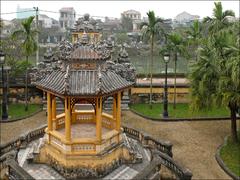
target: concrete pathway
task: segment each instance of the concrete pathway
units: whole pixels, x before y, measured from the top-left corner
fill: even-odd
[[[206,121],[184,122],[159,122],[143,119],[145,118],[140,117],[129,111],[124,111],[122,119],[124,125],[136,128],[137,129],[146,132],[157,139],[169,141],[173,144],[173,156],[176,161],[181,165],[191,170],[194,179],[232,179],[220,168],[215,159],[215,153],[219,145],[223,143],[224,137],[230,134],[230,121]]]
[[[27,133],[29,131],[39,127],[44,124],[47,124],[47,121],[46,112],[43,111],[31,117],[21,120],[9,123],[0,123],[0,143],[3,144],[9,142],[14,139],[18,137],[19,135]]]

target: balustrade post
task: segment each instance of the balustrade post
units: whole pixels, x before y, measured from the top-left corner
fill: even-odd
[[[71,98],[67,97],[65,99],[65,135],[66,141],[71,142],[71,106],[70,99]]]

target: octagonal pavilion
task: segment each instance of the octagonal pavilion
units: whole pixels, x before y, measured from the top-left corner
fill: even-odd
[[[103,171],[104,168],[113,166],[113,162],[118,162],[122,160],[131,159],[131,156],[128,151],[124,146],[122,138],[121,127],[121,102],[122,92],[126,89],[130,88],[135,82],[128,77],[133,77],[132,70],[128,71],[125,66],[123,66],[110,61],[111,56],[106,47],[101,45],[97,46],[90,45],[83,41],[73,45],[65,40],[59,47],[59,51],[54,55],[53,59],[58,59],[53,68],[46,67],[38,70],[34,84],[40,89],[47,93],[47,116],[48,126],[46,129],[46,140],[41,150],[39,161],[52,165],[54,164],[66,168],[86,168],[90,171]],[[103,103],[109,97],[113,98],[112,112],[103,112]],[[60,98],[64,103],[64,112],[57,115],[56,106],[56,97]],[[85,110],[76,106],[76,104],[92,104],[92,110]],[[119,67],[124,68],[124,76],[122,73]],[[127,67],[131,67],[128,63]]]

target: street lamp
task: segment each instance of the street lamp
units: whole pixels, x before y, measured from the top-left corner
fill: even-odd
[[[166,118],[168,117],[168,96],[167,81],[167,75],[168,63],[170,59],[170,57],[169,53],[165,53],[164,55],[165,69],[165,80],[164,91],[163,104],[164,106],[163,117]]]
[[[2,120],[4,120],[8,119],[7,104],[7,88],[6,83],[4,79],[4,67],[5,59],[5,55],[0,49],[0,63],[2,66],[2,93],[3,91],[2,96]]]

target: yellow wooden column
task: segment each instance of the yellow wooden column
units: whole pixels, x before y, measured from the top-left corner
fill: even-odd
[[[96,105],[96,135],[97,141],[101,142],[102,138],[102,97],[98,97],[100,98],[97,98]]]
[[[52,131],[52,126],[53,128],[52,123],[53,125],[52,120],[52,105],[51,100],[52,98],[50,93],[48,91],[47,94],[47,107],[48,121],[48,131]]]
[[[69,97],[65,97],[65,135],[66,141],[71,142],[71,106],[70,99]]]
[[[112,107],[113,111],[113,118],[115,119],[116,118],[116,114],[117,102],[116,98],[117,98],[116,94],[114,94],[113,97],[113,109]]]
[[[56,118],[56,96],[52,95],[52,119],[55,120]]]
[[[116,120],[116,130],[119,131],[120,131],[121,121],[121,92],[118,92],[117,97],[117,105]]]

